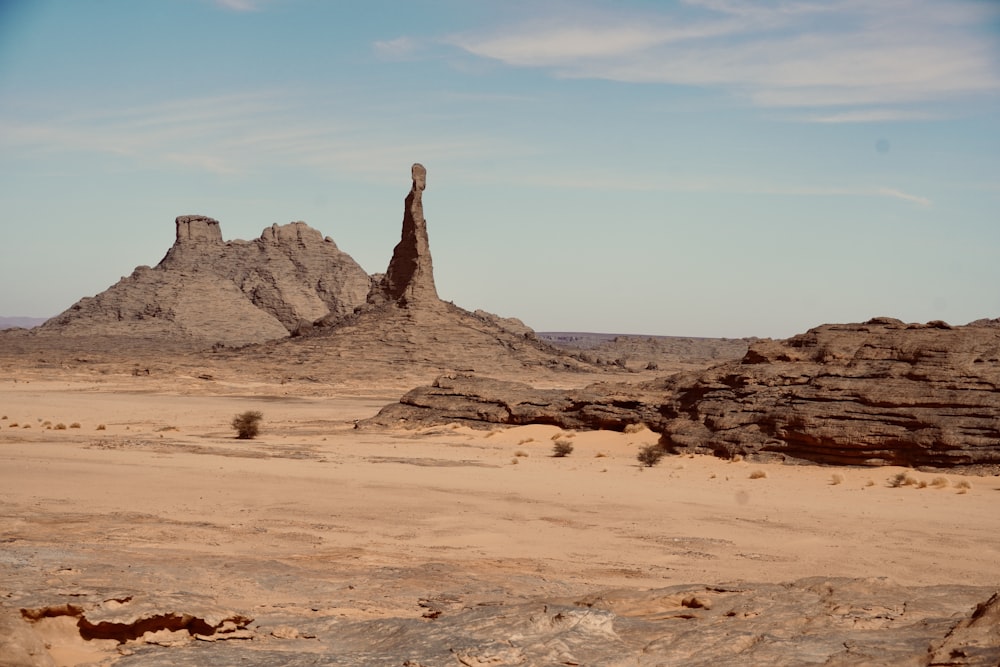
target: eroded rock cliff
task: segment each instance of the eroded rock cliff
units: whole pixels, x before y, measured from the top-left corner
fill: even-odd
[[[662,445],[670,451],[833,464],[937,466],[1000,465],[1000,323],[993,319],[955,328],[941,322],[908,324],[889,318],[877,318],[862,324],[824,325],[783,341],[764,340],[753,343],[742,360],[640,384],[602,383],[571,391],[541,391],[522,384],[458,375],[439,378],[433,385],[416,388],[380,412],[370,423],[394,424],[460,421],[488,424],[550,423],[567,428],[620,428],[642,422],[661,434]]]

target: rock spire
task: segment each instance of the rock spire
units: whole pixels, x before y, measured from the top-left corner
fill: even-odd
[[[393,255],[381,285],[382,297],[403,306],[408,306],[418,303],[435,303],[439,301],[434,281],[432,261],[422,203],[422,193],[426,186],[426,170],[419,162],[411,166],[412,183],[411,189],[405,201],[405,205],[401,239],[394,249]]]

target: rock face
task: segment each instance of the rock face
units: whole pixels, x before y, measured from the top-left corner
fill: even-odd
[[[383,300],[388,300],[405,307],[421,304],[432,305],[439,301],[433,277],[433,267],[425,218],[423,214],[422,194],[426,187],[426,170],[419,162],[411,166],[412,186],[405,202],[401,239],[395,248],[387,270],[380,284],[372,293],[372,302],[377,303]]]
[[[155,269],[143,266],[101,294],[83,299],[39,328],[40,334],[189,338],[200,342],[239,345],[287,337],[303,321],[342,318],[364,303],[372,282],[364,270],[332,241],[302,222],[267,227],[259,238],[249,242],[238,240],[224,242],[218,221],[202,216],[181,216],[176,219],[176,241]]]
[[[401,240],[395,248],[386,273],[374,283],[365,305],[350,316],[343,318],[325,318],[299,330],[304,335],[267,346],[258,351],[262,360],[285,365],[295,363],[309,367],[311,378],[370,378],[374,376],[426,383],[442,372],[468,372],[518,374],[526,367],[559,371],[594,370],[592,366],[540,340],[519,320],[502,318],[479,311],[473,313],[441,300],[437,295],[422,200],[426,184],[426,169],[415,163],[411,170],[412,184],[405,203]]]
[[[1000,323],[994,320],[954,328],[940,322],[911,326],[890,318],[878,318],[862,324],[824,325],[784,341],[761,340],[751,345],[743,360],[721,364],[700,372],[681,374],[642,384],[598,384],[574,391],[539,391],[521,384],[455,375],[413,390],[380,412],[370,423],[389,424],[459,421],[512,424],[545,423],[570,428],[620,428],[639,422],[662,434],[662,445],[670,451],[833,464],[935,466],[977,465],[1000,466]]]

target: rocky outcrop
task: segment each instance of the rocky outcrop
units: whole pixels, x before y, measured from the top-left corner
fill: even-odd
[[[267,227],[257,240],[224,242],[218,221],[202,216],[181,216],[176,219],[176,241],[156,268],[139,267],[129,276],[95,297],[84,298],[40,328],[38,333],[67,335],[182,338],[207,343],[239,345],[288,337],[304,321],[342,318],[364,303],[372,282],[366,272],[330,239],[301,221]]]
[[[436,305],[439,301],[433,277],[433,267],[425,218],[423,213],[422,194],[426,187],[426,170],[419,162],[411,166],[412,185],[405,202],[401,239],[395,248],[387,270],[380,283],[372,292],[369,301],[379,303],[388,300],[404,307],[419,305],[428,306]]]
[[[53,611],[80,616],[80,636],[113,638],[120,642],[119,649],[102,655],[120,665],[165,666],[218,664],[307,666],[318,663],[358,667],[372,665],[585,665],[612,667],[624,665],[823,665],[995,667],[1000,660],[995,587],[960,585],[904,587],[882,578],[859,579],[812,577],[784,583],[681,584],[649,590],[616,589],[587,592],[572,596],[506,600],[477,595],[432,595],[419,600],[422,618],[400,616],[343,618],[313,608],[312,613],[284,617],[292,624],[252,626],[244,615],[210,609],[148,616],[128,615],[123,621],[92,623],[92,612],[76,601]],[[45,637],[28,623],[34,610],[24,610],[24,621],[7,613],[9,630],[17,633],[5,646],[15,650],[4,664],[32,666],[55,665],[43,647]],[[0,628],[4,627],[4,609],[0,607]]]
[[[763,340],[752,344],[742,360],[640,384],[595,384],[581,390],[540,392],[527,386],[471,377],[451,376],[407,393],[398,403],[386,407],[369,423],[391,425],[455,421],[512,424],[545,423],[570,428],[621,428],[632,423],[644,423],[661,434],[662,445],[670,451],[830,464],[936,466],[977,465],[1000,466],[1000,326],[993,320],[953,328],[941,322],[916,325],[879,317],[862,324],[824,325],[784,341]]]
[[[481,311],[470,312],[440,299],[436,290],[422,199],[426,184],[426,169],[415,163],[411,170],[411,187],[405,201],[402,233],[386,272],[373,286],[365,305],[346,318],[326,318],[299,326],[295,339],[268,345],[249,353],[274,364],[308,366],[312,378],[343,380],[350,378],[390,378],[403,382],[428,382],[443,372],[472,372],[520,376],[524,369],[562,371],[595,370],[593,366],[536,338],[532,330],[516,319],[501,318]]]

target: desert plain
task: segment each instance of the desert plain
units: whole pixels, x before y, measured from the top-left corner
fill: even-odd
[[[127,373],[127,365],[40,367],[37,358],[7,357],[0,381],[0,591],[9,644],[37,662],[16,662],[12,651],[1,664],[467,664],[920,664],[921,651],[865,648],[866,634],[909,623],[907,606],[932,605],[939,621],[955,623],[1000,584],[1000,477],[905,469],[767,464],[697,455],[669,456],[653,467],[639,466],[637,451],[659,437],[646,429],[571,432],[545,425],[473,429],[458,423],[414,429],[355,428],[406,390],[391,381],[349,379],[337,384],[246,375],[221,363],[201,378],[177,356],[148,375]],[[263,413],[262,433],[253,440],[237,440],[229,421],[246,409]],[[569,456],[553,457],[554,440],[573,443]],[[697,650],[679,635],[697,627]],[[843,645],[821,656],[816,641]],[[196,632],[198,619],[217,627]],[[615,627],[629,618],[643,627]]]

